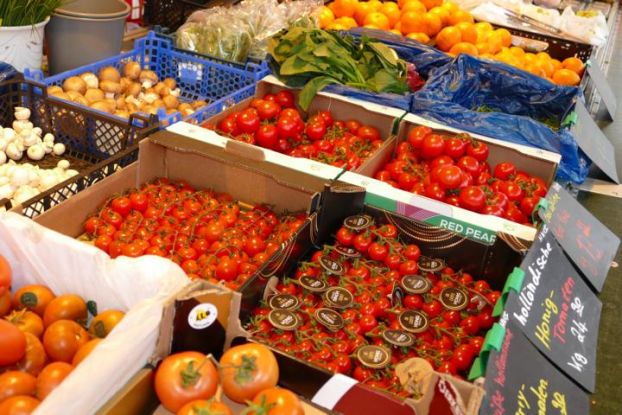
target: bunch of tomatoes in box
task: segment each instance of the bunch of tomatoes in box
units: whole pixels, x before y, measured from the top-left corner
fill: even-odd
[[[233,415],[232,409],[222,397],[222,394],[235,404],[247,405],[240,413],[244,415],[304,415],[303,404],[293,392],[276,386],[279,378],[279,367],[275,356],[269,348],[260,344],[249,343],[228,349],[218,362],[213,357],[194,351],[179,352],[166,357],[158,366],[154,379],[154,389],[162,405],[168,410],[178,415]],[[219,388],[223,393],[218,393]]]
[[[106,337],[125,315],[120,310],[107,310],[98,314],[95,312],[87,325],[90,309],[80,296],[73,294],[56,295],[45,285],[25,285],[11,293],[11,269],[7,261],[0,255],[0,414],[31,413],[72,371],[77,365],[89,355],[102,339]]]
[[[313,254],[308,262],[301,262],[292,279],[284,279],[277,287],[277,293],[254,311],[248,329],[256,339],[304,360],[333,371],[349,375],[366,384],[407,397],[394,371],[394,366],[408,358],[425,359],[434,370],[464,377],[481,348],[485,333],[493,324],[492,310],[501,293],[492,290],[486,280],[476,280],[468,273],[454,270],[441,260],[422,256],[419,246],[400,242],[396,228],[393,224],[375,225],[369,216],[358,215],[346,219],[343,226],[337,231],[335,245],[327,245]]]
[[[155,255],[169,258],[181,266],[191,279],[200,278],[215,282],[224,281],[231,289],[236,289],[252,276],[305,221],[305,214],[279,216],[266,206],[252,206],[233,200],[230,195],[207,190],[197,190],[186,182],[161,178],[150,183],[109,200],[96,215],[89,218],[83,226],[87,236],[98,247],[114,258],[120,255],[135,257],[146,255]]]
[[[501,217],[522,224],[530,224],[531,216],[541,197],[547,194],[547,186],[543,180],[518,170],[512,162],[502,162],[493,167],[488,163],[489,149],[485,143],[478,141],[466,134],[437,133],[427,126],[417,126],[410,130],[406,139],[398,144],[394,158],[383,166],[381,170],[376,173],[375,178],[407,191],[419,194],[476,212]]]
[[[358,168],[378,148],[383,144],[379,130],[372,126],[363,124],[355,120],[346,121],[334,120],[329,111],[321,111],[304,121],[300,113],[295,107],[293,94],[286,89],[274,94],[267,94],[260,98],[253,99],[248,108],[228,115],[216,125],[216,130],[220,133],[235,139],[295,157],[307,158],[350,170]],[[207,124],[206,128],[213,128]]]

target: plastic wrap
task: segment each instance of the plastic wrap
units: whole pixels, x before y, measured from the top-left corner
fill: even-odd
[[[247,58],[264,59],[266,54],[266,40],[281,30],[302,21],[306,24],[313,24],[311,14],[322,4],[320,0],[300,0],[280,3],[276,0],[245,0],[232,7],[215,7],[194,12],[182,26],[177,31],[177,47],[235,62],[244,62]]]
[[[562,157],[559,172],[561,178],[579,183],[583,181],[587,174],[590,162],[569,132],[563,129],[556,130],[540,121],[560,125],[581,95],[579,88],[557,86],[543,79],[504,64],[487,62],[465,55],[460,55],[453,63],[434,72],[422,90],[414,94],[411,111],[426,118],[475,133],[519,144],[526,145],[560,153]]]
[[[28,284],[45,284],[56,294],[75,293],[87,300],[95,300],[99,310],[118,309],[126,312],[125,317],[114,329],[39,406],[34,413],[43,415],[56,414],[72,415],[93,414],[141,368],[146,364],[155,347],[164,302],[189,282],[182,269],[167,259],[151,256],[136,258],[121,257],[114,260],[94,246],[78,241],[45,228],[26,218],[13,213],[0,214],[0,253],[7,258],[13,269],[13,289]]]
[[[605,44],[609,33],[609,28],[605,16],[600,12],[587,12],[587,15],[578,15],[573,11],[571,7],[566,7],[561,16],[560,28],[564,31],[572,34],[590,44],[597,46],[601,46]]]

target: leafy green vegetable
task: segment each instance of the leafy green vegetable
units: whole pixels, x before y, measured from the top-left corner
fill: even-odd
[[[6,27],[13,26],[28,26],[43,22],[48,17],[52,14],[54,10],[64,4],[66,0],[0,0],[0,26]]]
[[[406,63],[400,59],[395,51],[386,45],[363,36],[358,43],[350,36],[342,37],[335,33],[312,28],[292,27],[288,31],[282,32],[270,39],[268,43],[268,51],[272,58],[273,70],[285,84],[294,87],[304,86],[299,98],[299,104],[303,110],[307,110],[313,98],[319,90],[331,84],[340,84],[374,92],[385,92],[403,94],[409,91],[407,80],[408,71]]]
[[[560,128],[560,122],[554,118],[538,117],[530,117],[533,119],[545,125],[554,131],[558,131]],[[482,105],[475,109],[475,111],[480,112],[499,112],[499,111],[487,105]]]

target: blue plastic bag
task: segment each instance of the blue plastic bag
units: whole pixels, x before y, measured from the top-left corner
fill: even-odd
[[[591,162],[580,149],[569,131],[563,128],[556,132],[548,126],[533,119],[541,119],[545,118],[560,124],[573,107],[576,100],[581,98],[580,89],[573,87],[560,87],[538,77],[519,70],[508,65],[479,60],[467,55],[460,55],[454,62],[435,71],[422,90],[414,94],[411,104],[411,112],[447,125],[467,131],[515,143],[536,147],[561,154],[562,158],[558,172],[558,178],[580,183],[585,180]],[[486,106],[488,112],[479,112],[475,110]]]

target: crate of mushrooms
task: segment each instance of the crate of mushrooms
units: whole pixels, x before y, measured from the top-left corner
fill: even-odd
[[[157,118],[152,116],[131,116],[137,125],[132,125],[109,114],[99,114],[82,107],[76,103],[55,100],[40,92],[45,89],[43,85],[19,78],[0,83],[0,211],[18,208],[26,216],[33,217],[129,164],[136,159],[138,142],[158,129]]]
[[[44,83],[47,87],[47,94],[55,98],[73,102],[79,105],[126,120],[134,114],[148,114],[158,116],[161,128],[182,120],[190,122],[203,119],[202,114],[220,112],[223,103],[234,104],[240,99],[236,92],[254,83],[266,74],[228,65],[194,54],[174,49],[170,39],[158,37],[151,31],[146,37],[136,41],[134,49],[117,56],[46,78],[39,72],[27,72],[26,77]]]

